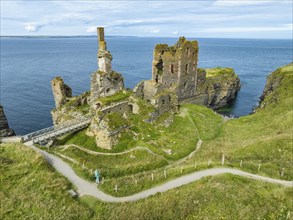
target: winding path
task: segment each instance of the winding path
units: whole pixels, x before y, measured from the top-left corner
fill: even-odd
[[[45,151],[41,150],[33,145],[32,142],[26,142],[25,145],[41,153],[50,164],[59,172],[63,175],[73,184],[77,187],[77,192],[81,195],[89,195],[95,197],[100,200],[104,202],[128,202],[135,201],[146,198],[157,193],[162,192],[185,185],[198,180],[204,177],[227,173],[228,173],[252,179],[259,180],[271,183],[278,184],[288,187],[293,187],[293,181],[287,181],[270,178],[244,172],[236,169],[226,168],[214,168],[192,173],[187,175],[176,178],[160,185],[138,193],[134,194],[130,196],[122,197],[114,197],[110,195],[106,194],[98,189],[95,183],[92,183],[83,179],[76,174],[70,166],[61,159]]]
[[[150,148],[138,146],[134,148],[121,152],[111,153],[105,152],[101,152],[90,150],[86,148],[82,147],[78,145],[72,144],[67,144],[69,145],[63,145],[62,148],[64,148],[65,151],[68,147],[73,147],[78,148],[78,149],[83,151],[92,155],[104,155],[113,156],[126,154],[132,152],[136,150],[144,150],[151,154],[155,156],[161,157],[165,158],[163,156],[156,153],[149,149]]]

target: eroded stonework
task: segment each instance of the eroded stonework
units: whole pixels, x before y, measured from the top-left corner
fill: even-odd
[[[154,48],[152,67],[152,80],[140,82],[134,89],[134,92],[137,96],[150,102],[158,109],[158,112],[163,113],[169,111],[175,112],[178,110],[179,104],[190,98],[195,96],[196,92],[197,76],[198,46],[197,41],[187,41],[184,37],[180,37],[177,43],[171,47],[166,44],[159,44]]]
[[[116,93],[124,89],[124,81],[122,75],[112,70],[112,64],[111,66],[112,57],[111,53],[107,50],[105,38],[104,40],[104,28],[98,26],[97,30],[98,36],[98,40],[99,48],[97,58],[98,56],[98,71],[94,72],[91,77],[91,102],[95,102],[98,98],[103,97],[114,95]]]
[[[61,106],[65,104],[72,96],[72,90],[69,86],[65,84],[62,78],[58,76],[59,77],[54,78],[51,82],[51,84],[53,92],[56,109],[57,109]]]

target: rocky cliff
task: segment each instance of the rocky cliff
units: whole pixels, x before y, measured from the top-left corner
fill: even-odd
[[[4,110],[2,105],[0,105],[0,137],[4,137],[16,135],[15,134],[13,130],[14,129],[10,129],[8,124],[7,119],[4,113]]]
[[[276,70],[267,77],[267,79],[265,87],[262,95],[260,98],[260,104],[258,108],[258,109],[262,109],[270,105],[274,105],[278,104],[280,97],[285,97],[287,96],[282,94],[285,93],[289,90],[288,86],[292,85],[293,82],[286,82],[291,79],[288,75],[292,75],[293,71],[293,63],[290,64],[282,67],[281,67]],[[281,84],[286,84],[281,87],[282,89],[281,91],[280,86]],[[291,103],[292,105],[292,100]]]
[[[196,94],[194,98],[186,101],[190,103],[204,105],[211,108],[216,109],[226,106],[228,106],[233,102],[240,87],[240,80],[238,76],[237,76],[232,68],[224,68],[216,67],[218,68],[204,69],[198,69]]]

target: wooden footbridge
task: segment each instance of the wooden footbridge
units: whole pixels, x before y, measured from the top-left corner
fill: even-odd
[[[87,127],[90,123],[91,119],[91,116],[86,116],[84,117],[80,117],[73,120],[68,121],[57,126],[53,126],[36,131],[28,134],[21,137],[22,141],[23,142],[27,142],[32,140],[34,144],[35,143],[42,144],[42,145],[47,143],[52,140],[60,136],[80,130]]]

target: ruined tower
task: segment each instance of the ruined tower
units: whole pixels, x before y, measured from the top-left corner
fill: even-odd
[[[102,97],[113,95],[117,92],[122,90],[124,87],[124,81],[122,75],[112,70],[112,64],[111,66],[112,57],[111,53],[107,50],[106,43],[104,36],[104,28],[102,27],[98,27],[97,29],[98,39],[98,43],[99,47],[97,56],[98,60],[98,71],[94,72],[91,77],[91,99],[90,97],[91,102],[94,102],[97,98]]]
[[[98,62],[99,70],[106,73],[110,73],[112,71],[111,60],[112,62],[112,57],[111,53],[107,50],[105,38],[104,40],[104,28],[102,27],[98,27],[97,29],[98,39],[98,43],[99,47],[98,52],[97,58],[98,56]]]
[[[156,45],[154,52],[154,56],[152,66],[152,81],[157,84],[161,84],[164,88],[175,89],[178,97],[178,101],[180,102],[195,96],[197,77],[197,72],[198,50],[198,45],[197,41],[187,41],[184,37],[180,37],[178,41],[175,45],[170,47],[166,44],[160,44]]]
[[[68,101],[68,99],[72,97],[72,89],[67,85],[66,85],[61,77],[55,77],[51,82],[52,89],[54,97],[56,109],[63,105],[64,104]]]

